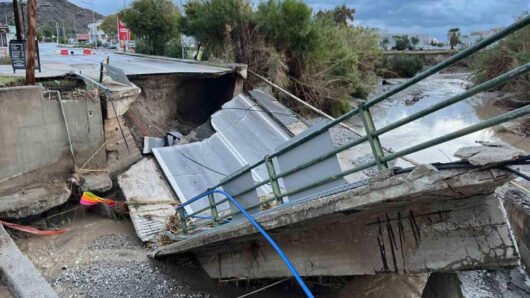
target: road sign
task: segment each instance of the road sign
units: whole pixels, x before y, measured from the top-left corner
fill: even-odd
[[[16,69],[26,69],[26,40],[11,40],[9,44],[9,52],[11,57],[12,63],[12,67],[15,74]],[[40,73],[41,71],[40,55],[39,50],[38,41],[34,41],[36,42],[36,62]]]

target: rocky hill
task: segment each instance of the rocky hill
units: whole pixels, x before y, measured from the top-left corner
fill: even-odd
[[[74,18],[71,14],[75,14],[75,22],[77,33],[88,33],[88,24],[93,22],[92,10],[82,8],[65,0],[37,0],[37,29],[51,29],[54,33],[56,24],[61,28],[64,25],[67,35],[73,34]],[[14,24],[13,10],[12,1],[7,2],[0,2],[0,23],[5,23],[6,19],[9,24]],[[94,18],[97,20],[105,17],[95,12]],[[26,6],[24,0],[23,7],[24,20],[26,20]],[[19,0],[19,6],[22,1]]]

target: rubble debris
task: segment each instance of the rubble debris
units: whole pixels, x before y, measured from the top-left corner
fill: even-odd
[[[464,147],[459,149],[454,155],[456,157],[467,161],[473,165],[480,166],[502,162],[514,160],[520,157],[526,155],[524,151],[509,145],[495,143],[491,143],[487,144],[485,142],[482,146],[478,146]]]
[[[147,154],[151,154],[152,152],[152,148],[164,147],[166,143],[164,139],[165,138],[160,138],[154,137],[144,136],[144,144],[142,153],[145,155]]]
[[[97,173],[92,173],[82,174],[81,177],[82,183],[81,181],[80,189],[82,192],[89,191],[93,191],[102,193],[108,191],[112,188],[112,181],[108,173],[104,172]]]
[[[490,297],[528,297],[530,294],[530,279],[524,270],[520,268],[514,269],[464,271],[453,273],[433,273],[429,278],[422,297],[427,298],[444,298],[448,297],[455,298]]]
[[[34,297],[53,298],[58,297],[54,291],[31,262],[23,255],[1,224],[0,226],[0,273],[4,275],[6,281],[10,289],[12,290],[15,297],[20,297],[27,298]]]
[[[290,138],[281,126],[267,114],[253,101],[245,95],[239,95],[223,105],[222,109],[213,114],[211,118],[211,124],[216,133],[201,142],[182,144],[186,137],[176,146],[153,149],[155,157],[176,194],[182,202],[202,193],[205,189],[217,183],[231,173],[246,165],[256,162],[272,152],[278,146]],[[252,171],[255,178],[260,181],[269,177],[264,164]],[[185,207],[187,212],[191,213],[195,210],[208,206],[206,202],[198,201]],[[229,203],[218,205],[219,212],[229,208]],[[224,199],[221,195],[214,194],[216,200]],[[269,189],[261,191],[268,194]]]
[[[174,206],[178,203],[170,188],[156,165],[155,160],[151,158],[145,158],[132,166],[133,167],[118,176],[118,183],[129,205],[130,216],[138,236],[142,241],[146,242],[154,239],[158,233],[167,230],[166,222],[169,217],[175,214]],[[174,201],[174,204],[169,203]]]
[[[23,218],[42,213],[54,207],[65,203],[68,199],[71,193],[70,187],[64,182],[52,181],[53,182],[33,185],[11,194],[0,196],[0,218]]]
[[[194,129],[185,136],[180,139],[177,143],[177,145],[181,145],[190,143],[203,141],[211,136],[215,133],[215,131],[211,125],[210,121],[209,120]]]

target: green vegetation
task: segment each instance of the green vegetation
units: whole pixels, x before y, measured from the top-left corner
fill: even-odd
[[[143,53],[161,55],[165,53],[167,42],[178,35],[178,24],[180,16],[180,10],[169,0],[137,0],[131,4],[130,8],[121,11],[122,18],[132,32],[141,40],[145,43],[145,47]]]
[[[477,84],[487,81],[512,69],[530,62],[530,26],[526,27],[510,35],[493,46],[486,49],[478,53],[474,64],[470,65],[473,71],[472,80]],[[523,104],[528,104],[530,91],[530,74],[527,73],[511,80],[507,83],[497,87],[497,90],[514,94],[516,100]],[[526,11],[523,16],[529,15]]]
[[[413,35],[410,39],[410,40],[412,44],[414,49],[415,49],[420,40],[419,39],[418,37],[414,36]]]
[[[22,76],[4,75],[0,75],[0,87],[6,87],[16,85],[16,83],[23,82],[25,81],[25,78]]]
[[[411,39],[410,41],[407,35],[394,35],[393,38],[394,39],[396,44],[393,48],[393,49],[401,51],[411,49]]]
[[[313,13],[312,9],[302,0],[270,0],[259,3],[254,10],[246,0],[190,0],[184,5],[185,15],[179,22],[183,33],[195,37],[204,53],[203,57],[215,60],[231,61],[247,64],[250,70],[265,75],[275,83],[286,88],[308,102],[336,115],[343,113],[351,108],[349,103],[353,94],[366,97],[376,84],[375,66],[380,55],[375,34],[371,30],[347,24],[352,21],[355,10],[342,5],[332,10]],[[252,75],[249,79],[249,87],[258,82]]]
[[[458,28],[450,28],[448,32],[448,37],[451,49],[452,51],[460,42],[460,35],[461,37],[460,29]]]
[[[117,25],[118,14],[116,13],[117,14],[112,14],[106,17],[105,18],[102,23],[99,27],[106,35],[112,38],[117,38],[118,30],[118,23]]]
[[[11,65],[12,61],[10,56],[4,56],[0,57],[0,65]]]
[[[382,59],[379,74],[380,75],[385,78],[404,78],[413,77],[417,73],[423,69],[423,60],[419,57],[412,55],[397,55],[390,58],[386,58],[386,57]]]

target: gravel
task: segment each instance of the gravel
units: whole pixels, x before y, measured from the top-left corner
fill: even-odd
[[[87,249],[91,250],[98,249],[138,249],[142,247],[142,243],[141,242],[136,235],[130,234],[108,234],[110,235],[105,235],[98,238],[92,241],[88,244]]]
[[[190,291],[190,288],[181,282],[166,275],[157,268],[146,262],[128,261],[130,262],[120,262],[100,261],[81,266],[74,267],[63,271],[52,281],[52,285],[55,289],[60,297],[162,297],[166,296],[177,297],[204,297],[208,296],[203,293]]]
[[[358,138],[358,135],[344,128],[339,125],[337,125],[329,129],[332,140],[334,147],[338,147],[345,144],[350,142]],[[315,117],[317,118],[306,119],[307,123],[312,126],[323,121],[328,122],[331,121],[327,119],[322,117]]]

